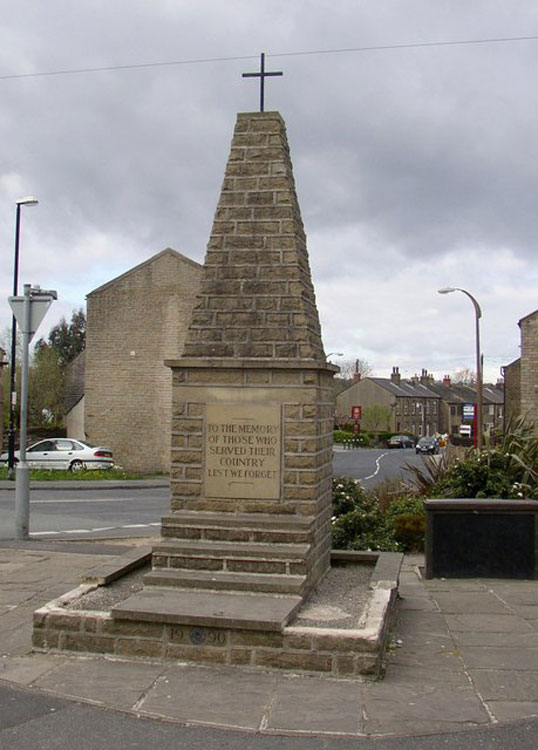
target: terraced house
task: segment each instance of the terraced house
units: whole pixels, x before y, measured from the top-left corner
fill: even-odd
[[[368,410],[379,405],[385,408],[387,419],[381,429],[393,432],[402,432],[416,436],[441,434],[460,435],[462,425],[472,425],[472,409],[476,403],[476,389],[471,386],[451,383],[450,377],[446,376],[439,382],[424,368],[420,376],[416,375],[409,379],[402,379],[398,367],[394,367],[389,378],[374,377],[356,378],[355,382],[337,396],[335,408],[337,423],[351,421],[352,406],[360,406],[363,420],[368,417]],[[504,390],[501,384],[493,385],[484,384],[483,393],[483,422],[485,435],[503,428],[504,404]]]

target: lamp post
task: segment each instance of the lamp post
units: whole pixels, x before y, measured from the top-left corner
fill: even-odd
[[[15,448],[15,428],[16,406],[16,343],[17,327],[15,315],[12,319],[11,344],[10,396],[10,403],[8,437],[8,478],[13,480],[14,476]],[[18,292],[19,258],[20,226],[21,206],[26,205],[31,206],[39,204],[37,198],[30,196],[16,200],[15,238],[14,271],[13,276],[13,296],[17,296]]]
[[[473,305],[475,313],[475,329],[476,351],[477,392],[476,401],[476,421],[475,448],[480,450],[482,446],[483,430],[482,431],[483,413],[483,389],[482,358],[480,348],[480,327],[479,322],[482,315],[480,306],[475,298],[469,292],[461,288],[446,287],[438,290],[439,294],[446,294],[458,291],[466,295],[471,301]]]
[[[326,355],[326,360],[328,360],[330,356],[336,356],[340,357],[343,356],[343,353],[335,352],[331,352]]]

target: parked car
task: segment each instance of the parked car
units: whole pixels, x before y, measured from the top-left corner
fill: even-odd
[[[419,439],[416,446],[416,454],[437,454],[439,450],[439,447],[436,439],[428,436],[424,436]]]
[[[110,469],[114,464],[112,451],[102,446],[95,446],[89,443],[78,440],[63,438],[52,438],[42,440],[28,447],[26,453],[27,462],[30,468],[60,469],[74,471],[78,471],[82,469]],[[8,452],[3,452],[0,457],[0,461],[8,462]],[[20,451],[15,451],[15,462],[19,461]]]
[[[388,448],[413,448],[415,444],[413,439],[406,435],[394,435],[389,439],[388,444]]]

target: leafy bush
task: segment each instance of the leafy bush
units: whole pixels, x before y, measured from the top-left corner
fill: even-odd
[[[401,514],[394,517],[394,538],[400,551],[405,552],[409,552],[416,551],[420,552],[424,551],[426,520],[424,513],[420,514],[415,514],[410,513],[406,514]]]
[[[333,441],[338,444],[347,443],[351,443],[363,447],[368,447],[371,443],[371,438],[369,434],[364,432],[358,434],[345,430],[334,430],[333,435]]]
[[[405,515],[424,518],[423,502],[414,496],[392,497],[383,509],[375,492],[364,490],[354,479],[347,477],[336,477],[333,481],[333,510],[332,541],[333,547],[339,549],[385,551],[407,551],[423,549],[424,543],[423,535],[425,522],[422,526],[422,537],[420,528],[422,522],[417,520],[409,529],[401,530],[401,540],[396,537],[397,519]],[[395,488],[397,483],[386,483]],[[404,486],[400,483],[400,490],[405,491]]]

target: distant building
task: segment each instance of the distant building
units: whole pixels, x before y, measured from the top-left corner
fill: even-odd
[[[394,367],[390,378],[368,377],[359,379],[336,396],[336,413],[338,422],[351,422],[351,406],[360,406],[364,418],[371,406],[380,405],[390,410],[389,431],[406,433],[416,436],[441,434],[460,435],[462,425],[472,425],[472,411],[476,401],[476,387],[451,383],[450,377],[445,376],[442,381],[435,381],[425,368],[421,374],[406,380],[402,379],[398,367]],[[485,384],[483,390],[483,415],[484,435],[503,428],[504,392],[502,386]]]
[[[113,451],[116,462],[126,469],[147,473],[168,471],[170,466],[171,422],[171,372],[164,364],[164,360],[177,358],[181,353],[195,298],[198,291],[202,266],[172,249],[168,248],[124,274],[89,293],[87,297],[87,325],[84,373],[83,426],[76,420],[74,430],[83,431],[90,442],[109,446]]]
[[[538,310],[522,318],[518,323],[520,330],[520,358],[502,368],[506,386],[505,394],[506,419],[520,415],[525,416],[530,421],[538,422]]]

